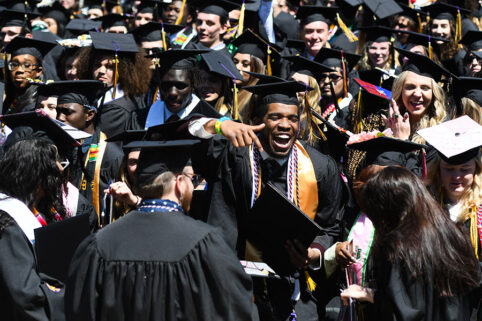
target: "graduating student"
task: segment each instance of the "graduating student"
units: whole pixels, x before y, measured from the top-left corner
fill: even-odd
[[[72,173],[72,182],[79,190],[81,194],[94,204],[96,211],[100,218],[103,208],[103,202],[104,190],[108,188],[108,184],[115,179],[123,156],[122,150],[114,143],[110,143],[106,142],[106,136],[97,125],[98,110],[96,106],[97,98],[103,94],[105,88],[103,83],[98,81],[80,80],[76,81],[68,81],[70,89],[58,98],[57,104],[58,120],[93,135],[83,141],[82,145],[77,152],[74,161]],[[67,80],[64,85],[67,86]]]
[[[108,320],[207,320],[256,320],[254,305],[252,301],[252,282],[231,250],[216,229],[184,215],[189,209],[194,187],[193,182],[194,173],[190,161],[190,153],[198,140],[179,140],[175,141],[147,141],[132,143],[128,147],[142,147],[136,173],[138,190],[143,199],[138,208],[85,240],[79,247],[72,261],[68,277],[65,303],[67,320],[71,321]]]
[[[174,49],[147,56],[153,58],[155,57],[164,63],[155,71],[159,74],[159,99],[149,109],[141,110],[134,113],[133,118],[135,121],[133,129],[142,129],[184,118],[191,114],[200,114],[210,117],[221,117],[214,108],[195,94],[198,82],[198,71],[196,67],[196,56],[209,50],[178,49]]]
[[[194,21],[195,13],[193,9],[189,3],[185,1],[179,0],[174,0],[170,2],[163,3],[161,7],[161,20],[168,24],[183,25],[183,29],[171,35],[170,39],[172,44],[173,48],[184,49],[188,44],[195,39],[197,33],[194,27]]]
[[[18,36],[30,38],[32,37],[31,31],[32,27],[30,21],[40,16],[40,14],[35,12],[35,6],[31,6],[30,3],[22,1],[11,1],[10,3],[2,3],[8,6],[1,8],[3,9],[0,13],[0,31],[1,35],[0,44],[3,49],[16,37]]]

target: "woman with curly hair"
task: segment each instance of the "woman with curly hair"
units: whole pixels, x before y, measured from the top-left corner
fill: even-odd
[[[130,35],[120,34],[93,33],[93,47],[82,48],[79,52],[77,66],[77,75],[79,79],[91,79],[103,81],[109,88],[103,101],[104,105],[100,108],[98,121],[98,125],[108,138],[132,128],[131,114],[137,110],[146,108],[143,97],[147,93],[152,73],[149,68],[150,60],[144,57],[145,53],[142,48],[136,46],[134,39]],[[105,44],[122,44],[122,48],[117,48],[117,56],[118,62],[116,65],[116,49],[111,45]]]
[[[63,287],[55,280],[49,279],[39,274],[33,245],[35,241],[34,229],[43,226],[45,222],[54,220],[51,208],[54,207],[57,213],[62,216],[66,213],[62,198],[62,184],[63,180],[57,159],[57,149],[48,141],[36,138],[19,141],[6,150],[0,161],[0,251],[2,259],[0,261],[0,278],[2,285],[0,289],[0,298],[2,302],[2,317],[8,320],[50,320],[57,319],[59,313],[63,313],[63,292],[55,287]]]

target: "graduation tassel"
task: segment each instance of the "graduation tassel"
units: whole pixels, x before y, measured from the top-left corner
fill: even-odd
[[[432,61],[433,57],[433,49],[431,43],[431,37],[432,36],[428,35],[428,51],[429,59],[431,59]]]
[[[336,15],[338,24],[347,37],[350,42],[354,42],[358,41],[358,37],[349,29],[340,17],[338,13]]]
[[[355,116],[354,122],[355,120],[354,130],[355,134],[357,134],[361,132],[361,103],[362,89],[360,86],[357,100],[357,104]]]
[[[120,0],[117,0],[117,4],[112,10],[113,13],[117,13],[118,14],[123,15],[123,10],[120,4]]]
[[[237,93],[238,95],[238,90],[236,84],[236,79],[233,79],[233,96],[234,94],[233,101],[233,109],[231,115],[233,120],[238,120],[239,118],[238,102],[238,98]]]
[[[182,2],[180,10],[179,15],[175,23],[175,25],[179,25],[181,24],[184,13],[185,8],[186,0],[182,0]]]
[[[347,80],[347,73],[346,62],[344,58],[343,51],[342,49],[341,51],[341,55],[343,71],[343,78],[344,94],[344,98],[348,97]]]
[[[330,89],[334,102],[335,109],[337,112],[341,112],[341,111],[338,104],[338,99],[336,97],[334,89],[333,83],[334,82],[330,81]]]
[[[304,271],[304,272],[306,279],[307,286],[310,292],[314,292],[316,288],[316,284],[309,274],[307,270]]]
[[[418,33],[422,33],[423,32],[422,28],[422,24],[421,17],[419,12],[417,12],[418,28]]]
[[[107,9],[106,0],[103,0],[102,3],[102,5],[101,6],[103,10],[103,14],[106,15],[108,14]]]
[[[271,49],[269,44],[267,44],[267,74],[270,76],[272,76],[271,58]]]
[[[237,30],[237,37],[238,37],[243,33],[244,25],[245,13],[245,9],[246,5],[245,4],[245,0],[243,0],[240,12],[239,20]]]
[[[167,51],[166,34],[164,28],[163,22],[161,20],[161,26],[162,42],[163,50],[166,51]]]
[[[455,41],[455,45],[457,46],[462,37],[461,32],[462,32],[461,21],[461,15],[459,7],[457,5],[457,11],[456,24]]]
[[[119,45],[115,42],[113,42],[113,44],[115,51],[115,55],[114,59],[115,67],[114,82],[113,94],[112,96],[114,100],[116,95],[116,90],[118,79],[118,62],[119,64],[118,55]]]

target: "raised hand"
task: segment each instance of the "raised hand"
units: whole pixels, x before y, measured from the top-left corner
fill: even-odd
[[[398,104],[392,98],[389,108],[389,115],[388,119],[384,114],[382,117],[387,127],[391,129],[395,137],[400,139],[405,140],[409,139],[411,132],[410,122],[409,119],[409,115],[407,112],[402,116],[399,109]]]
[[[220,125],[220,129],[222,133],[236,148],[248,146],[254,142],[261,152],[263,149],[260,141],[256,134],[258,132],[262,130],[266,126],[263,124],[253,126],[229,120],[224,120]],[[205,130],[213,134],[217,134],[214,126],[217,120],[212,120],[204,124]]]

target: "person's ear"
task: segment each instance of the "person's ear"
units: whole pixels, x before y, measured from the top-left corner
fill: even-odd
[[[228,27],[228,23],[226,21],[226,23],[221,25],[221,28],[220,35],[224,35],[227,31]]]
[[[87,109],[85,113],[85,121],[88,122],[92,121],[95,116],[96,112],[95,111],[91,109]]]
[[[185,194],[186,186],[186,182],[185,184],[184,178],[182,174],[180,174],[176,176],[175,187],[175,191],[176,195],[180,198],[181,196]]]

